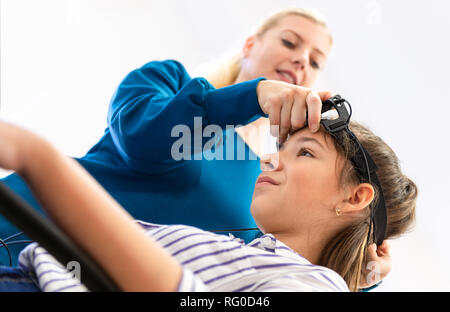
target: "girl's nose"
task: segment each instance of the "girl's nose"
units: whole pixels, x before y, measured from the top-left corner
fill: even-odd
[[[280,167],[279,155],[280,153],[278,152],[276,153],[268,154],[261,156],[260,161],[261,170],[264,171],[274,171],[279,169]]]

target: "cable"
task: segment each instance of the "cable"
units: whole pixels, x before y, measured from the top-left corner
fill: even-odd
[[[21,235],[25,233],[22,232],[18,232],[18,233],[12,235],[2,240],[5,242],[11,239]]]
[[[13,238],[17,237],[23,234],[23,232],[19,232],[4,239],[0,239],[0,248],[5,248],[8,254],[9,261],[9,265],[11,268],[12,264],[12,255],[10,250],[8,246],[11,245],[22,244],[31,243],[34,241],[28,240],[23,240],[7,241]]]
[[[16,241],[12,241],[5,244],[9,246],[10,245],[21,244],[32,243],[35,241],[29,240],[18,240]],[[1,249],[4,246],[0,246]]]
[[[6,243],[1,239],[0,238],[0,243],[2,246],[0,248],[4,246],[6,248],[9,258],[9,265],[11,268],[12,264],[12,258],[11,253]]]
[[[27,243],[30,243],[34,241],[28,240],[20,240],[12,241],[8,242],[8,241],[21,235],[25,233],[21,232],[18,232],[18,233],[12,235],[4,239],[1,239],[0,237],[0,248],[5,248],[8,254],[9,262],[9,266],[12,266],[12,257],[11,252],[8,246],[11,245]]]

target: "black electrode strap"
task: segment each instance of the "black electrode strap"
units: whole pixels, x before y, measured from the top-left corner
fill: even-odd
[[[91,291],[119,291],[119,289],[115,284],[96,262],[94,261],[81,249],[63,232],[55,225],[43,216],[0,181],[0,213],[8,220],[19,228],[29,237],[40,244],[44,248],[62,264],[66,264],[72,261],[76,261],[80,264],[81,272],[80,278],[82,283]]]
[[[322,103],[322,113],[326,112],[334,108],[338,113],[338,118],[334,119],[321,119],[321,123],[324,128],[330,133],[334,133],[343,130],[347,127],[350,120],[351,114],[347,110],[345,106],[346,100],[340,97],[340,95],[335,95],[335,96],[327,100]],[[351,106],[348,107],[351,109]]]
[[[381,245],[384,239],[387,226],[387,215],[383,191],[377,175],[376,173],[377,167],[375,163],[368,152],[364,147],[357,139],[353,132],[347,128],[346,130],[350,138],[359,149],[353,157],[352,160],[354,167],[363,179],[361,182],[365,182],[372,183],[378,187],[378,196],[376,204],[372,205],[371,220],[373,224],[373,233],[374,241],[377,245]]]
[[[359,144],[360,151],[357,151],[352,160],[355,165],[357,170],[359,174],[365,177],[371,177],[372,175],[376,175],[377,166],[366,149],[362,145],[358,143],[356,137],[351,130],[347,130],[351,138],[358,147]],[[367,160],[367,165],[366,163]]]
[[[373,223],[373,237],[374,241],[377,245],[381,245],[385,237],[387,225],[387,215],[383,191],[380,183],[376,174],[377,168],[375,163],[368,152],[359,141],[356,136],[348,127],[352,112],[351,104],[339,95],[335,95],[322,103],[322,113],[329,111],[327,110],[335,109],[338,114],[338,118],[328,119],[321,118],[321,123],[327,131],[339,141],[337,134],[343,131],[347,133],[357,149],[355,154],[351,160],[360,177],[362,178],[361,182],[373,183],[378,188],[378,199],[375,205],[371,205],[371,223]],[[348,105],[348,111],[346,104]]]
[[[378,193],[377,205],[373,209],[373,216],[374,234],[374,238],[375,242],[378,246],[382,244],[386,235],[387,223],[387,215],[384,196],[383,191],[380,189]],[[376,185],[380,185],[377,175],[373,175],[372,180]]]

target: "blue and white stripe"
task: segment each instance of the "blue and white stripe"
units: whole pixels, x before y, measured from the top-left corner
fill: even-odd
[[[183,225],[159,225],[137,221],[150,236],[173,256],[183,266],[183,276],[178,287],[177,291],[212,291],[229,292],[252,291],[349,291],[345,281],[335,272],[325,267],[314,265],[270,234],[265,234],[246,245],[241,239],[204,231],[194,227]],[[23,250],[19,257],[19,264],[23,270],[34,273],[42,291],[88,291],[84,285],[40,246],[35,243]]]

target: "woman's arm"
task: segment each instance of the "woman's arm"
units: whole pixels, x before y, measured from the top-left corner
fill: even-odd
[[[84,169],[73,160],[61,154],[47,141],[25,130],[0,121],[0,167],[17,171],[26,181],[48,214],[67,234],[90,254],[106,271],[122,290],[129,291],[175,291],[181,279],[181,267],[168,253],[148,237],[140,227],[134,223],[132,218]]]
[[[194,134],[194,116],[202,118],[202,128],[212,123],[224,129],[228,125],[244,125],[264,115],[258,103],[256,88],[258,83],[262,78],[219,89],[215,89],[205,78],[191,78],[180,63],[172,60],[161,62],[157,61],[151,62],[129,73],[118,87],[111,101],[108,114],[108,128],[114,143],[119,153],[126,164],[135,170],[142,172],[161,173],[183,163],[178,160],[174,160],[171,154],[173,143],[179,139],[176,134],[172,137],[172,129],[178,125],[187,126]],[[202,146],[211,138],[203,138]]]

